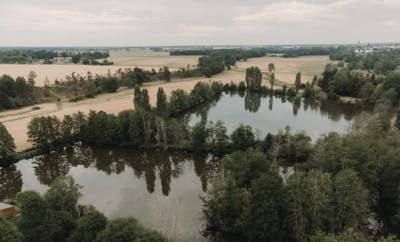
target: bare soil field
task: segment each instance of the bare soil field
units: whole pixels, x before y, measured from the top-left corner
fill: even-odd
[[[297,72],[301,72],[302,78],[302,83],[311,82],[315,75],[320,76],[324,70],[327,63],[337,63],[337,61],[330,61],[328,56],[306,56],[304,57],[292,58],[270,57],[252,58],[245,62],[241,61],[237,62],[238,69],[233,70],[245,71],[246,68],[253,66],[258,66],[262,72],[268,72],[268,64],[273,62],[276,67],[275,73],[275,77],[278,81],[285,82],[290,84],[294,84]]]
[[[171,83],[167,83],[162,81],[147,83],[142,86],[148,89],[152,106],[156,106],[156,96],[158,87],[163,87],[168,96],[174,90],[180,88],[188,92],[192,90],[195,84],[199,81],[215,80],[224,83],[229,83],[232,81],[238,83],[245,80],[245,68],[252,66],[257,66],[264,72],[268,72],[268,63],[274,63],[276,67],[275,73],[278,80],[289,84],[294,83],[296,73],[302,71],[302,82],[311,81],[315,74],[320,75],[323,71],[326,64],[330,62],[328,56],[312,56],[310,57],[304,57],[287,59],[272,57],[267,57],[250,59],[246,62],[237,62],[238,68],[234,68],[230,71],[226,71],[210,78],[201,78],[173,79]],[[12,110],[0,112],[0,121],[4,124],[15,140],[17,151],[22,151],[33,146],[27,142],[27,126],[32,117],[39,116],[55,115],[60,118],[67,114],[75,113],[81,111],[87,114],[90,110],[103,111],[109,113],[118,114],[121,110],[133,109],[133,89],[120,88],[117,93],[100,95],[93,99],[89,99],[75,103],[70,103],[63,99],[60,104],[51,103],[36,105],[42,108],[39,110],[32,110],[32,106],[16,110]],[[123,66],[95,66],[73,65],[49,65],[45,66],[21,65],[0,65],[0,74],[22,75],[26,76],[30,70],[34,70],[38,75],[36,83],[40,82],[40,74],[44,82],[44,77],[46,74],[51,82],[56,78],[64,78],[65,75],[71,74],[74,70],[76,74],[86,75],[89,70],[93,74],[100,73],[106,73],[109,68],[113,72]],[[157,52],[138,52],[137,55],[143,54],[144,63],[136,60],[137,66],[144,66],[152,64],[152,59],[154,63],[165,65],[173,57],[166,56],[164,52],[159,53]],[[149,53],[154,54],[161,54],[161,57],[148,57]],[[269,86],[268,81],[263,78],[263,85]],[[124,58],[125,51],[121,51],[120,58]],[[190,58],[197,61],[197,57],[190,56]],[[180,61],[182,64],[187,62]],[[274,89],[279,88],[275,85]]]

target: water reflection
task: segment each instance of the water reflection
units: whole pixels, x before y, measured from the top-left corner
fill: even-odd
[[[0,201],[3,201],[9,199],[13,199],[17,193],[21,191],[23,186],[22,175],[21,171],[19,169],[18,170],[16,165],[10,165],[12,166],[4,167],[0,167]]]
[[[133,169],[134,176],[139,179],[145,178],[147,190],[150,194],[155,191],[157,176],[160,180],[163,195],[168,196],[171,190],[171,178],[177,178],[184,173],[184,164],[188,161],[201,181],[203,191],[207,191],[207,185],[210,180],[217,175],[220,159],[207,154],[196,154],[177,151],[161,151],[150,149],[134,149],[110,147],[98,147],[82,145],[75,146],[75,147],[61,151],[35,157],[32,162],[35,173],[39,182],[44,185],[50,185],[53,180],[58,176],[67,176],[71,167],[82,166],[86,168],[93,168],[109,175],[114,173],[119,174],[129,167]],[[6,177],[18,175],[21,181],[21,185],[16,188],[17,192],[21,191],[22,183],[20,172],[16,174],[11,168],[6,171],[4,167],[1,173],[2,177]],[[16,183],[11,180],[11,184]],[[7,184],[5,181],[1,184]],[[3,192],[0,194],[7,194]]]
[[[247,92],[245,98],[245,110],[247,110],[254,113],[258,112],[259,109],[261,105],[261,93],[257,92]]]
[[[180,122],[193,126],[196,122],[200,121],[200,113],[203,108],[208,109],[208,120],[223,120],[228,130],[228,134],[232,133],[237,126],[241,123],[252,126],[253,130],[257,128],[262,131],[264,135],[268,133],[276,133],[279,128],[283,128],[288,125],[295,131],[300,130],[305,130],[312,139],[313,143],[322,133],[336,132],[343,133],[349,122],[353,120],[354,116],[364,111],[372,111],[370,106],[351,104],[322,99],[303,99],[300,103],[294,102],[294,97],[241,91],[242,92],[226,92],[208,101],[204,102],[199,106],[191,109],[187,112],[177,117]]]

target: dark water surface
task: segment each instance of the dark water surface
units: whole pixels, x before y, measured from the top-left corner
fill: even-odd
[[[71,175],[81,185],[85,187],[81,190],[84,196],[82,204],[90,203],[105,214],[109,219],[126,216],[134,216],[147,226],[150,218],[150,202],[163,197],[167,197],[182,204],[182,211],[185,215],[192,229],[200,229],[201,205],[199,195],[204,196],[209,182],[217,173],[220,159],[207,154],[196,154],[179,151],[162,151],[151,149],[147,149],[77,145],[73,148],[28,159],[6,168],[0,168],[0,200],[14,198],[17,192],[28,190],[35,190],[43,194],[54,179],[61,175]],[[263,131],[263,137],[269,132],[276,134],[278,129],[290,125],[293,131],[301,129],[306,130],[314,142],[320,134],[334,131],[343,132],[347,124],[353,119],[355,114],[371,109],[367,107],[315,99],[304,100],[300,103],[294,103],[292,98],[241,92],[243,93],[227,93],[208,101],[178,117],[181,121],[192,125],[200,119],[200,113],[203,108],[207,108],[209,120],[223,119],[230,134],[241,122]],[[239,236],[214,233],[214,241],[245,241]],[[285,180],[294,172],[293,165],[286,163],[281,166],[280,171]],[[181,241],[189,241],[184,236]]]

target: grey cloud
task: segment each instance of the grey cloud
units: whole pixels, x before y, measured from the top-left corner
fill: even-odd
[[[89,46],[114,46],[167,45],[260,44],[298,44],[353,43],[359,40],[363,42],[386,42],[399,41],[400,16],[396,13],[400,6],[400,0],[340,0],[276,1],[255,0],[247,1],[228,0],[182,1],[137,1],[117,0],[113,1],[89,0],[50,1],[46,0],[26,0],[2,3],[0,10],[0,27],[3,36],[0,40],[0,46]]]

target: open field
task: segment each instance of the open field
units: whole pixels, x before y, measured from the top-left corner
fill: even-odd
[[[193,65],[197,65],[199,56],[170,56],[168,52],[161,52],[139,51],[110,51],[110,57],[106,60],[114,62],[114,65],[119,66],[138,66],[153,67],[158,69],[162,67],[167,66],[174,69],[186,68],[188,64],[192,67]]]
[[[291,84],[294,84],[296,75],[299,72],[301,72],[302,78],[302,83],[311,82],[315,75],[319,76],[324,70],[327,63],[337,63],[337,61],[330,61],[328,56],[303,56],[305,57],[293,58],[267,57],[257,58],[252,58],[245,62],[237,62],[238,69],[232,69],[234,70],[243,71],[247,68],[253,66],[258,66],[262,72],[268,72],[268,64],[273,62],[276,67],[275,74],[275,78],[279,81]]]
[[[258,66],[264,72],[268,72],[268,63],[274,63],[277,68],[275,71],[278,85],[285,83],[294,83],[296,73],[302,71],[302,82],[311,81],[314,75],[318,75],[322,73],[326,64],[330,62],[328,56],[311,56],[297,58],[285,59],[281,58],[267,57],[250,59],[246,62],[237,62],[238,68],[234,68],[230,71],[226,71],[210,78],[199,78],[175,79],[170,83],[166,83],[162,81],[147,83],[143,86],[148,89],[151,99],[152,106],[156,106],[156,96],[158,87],[163,87],[168,96],[174,90],[180,88],[190,92],[198,81],[216,80],[226,84],[232,81],[238,83],[245,80],[245,68],[252,66]],[[91,109],[98,111],[102,110],[108,113],[118,114],[120,111],[133,108],[133,89],[120,88],[117,93],[99,95],[94,99],[90,99],[75,103],[71,103],[64,100],[58,105],[54,103],[40,104],[41,110],[32,110],[32,106],[16,110],[12,110],[0,112],[0,120],[7,128],[14,138],[17,146],[17,151],[21,151],[32,147],[27,141],[27,126],[33,116],[54,115],[62,119],[64,115],[81,111],[87,114]],[[0,74],[21,75],[26,76],[30,70],[34,70],[38,75],[36,82],[39,86],[44,80],[46,74],[51,82],[56,78],[64,78],[65,75],[71,74],[74,70],[76,74],[86,75],[87,71],[91,71],[94,74],[105,74],[109,68],[113,72],[123,66],[95,66],[73,65],[0,65]],[[151,63],[151,59],[156,63],[163,63],[162,66],[173,58],[165,55],[169,53],[147,52],[138,52],[137,55],[143,55],[144,63],[137,60],[137,66],[144,66]],[[270,86],[267,80],[263,77],[263,85]],[[150,53],[159,55],[162,57],[149,57]],[[119,51],[122,53],[119,58],[124,58],[125,51]],[[190,58],[198,60],[197,57],[190,56]]]

